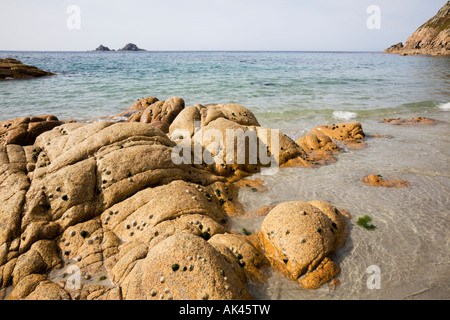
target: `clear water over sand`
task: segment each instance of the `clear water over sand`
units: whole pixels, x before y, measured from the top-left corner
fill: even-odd
[[[317,125],[353,121],[361,122],[367,134],[391,135],[392,139],[380,138],[367,139],[367,149],[350,150],[339,155],[337,163],[319,168],[307,169],[284,168],[274,176],[255,175],[251,178],[261,178],[268,189],[264,194],[243,190],[239,197],[249,211],[290,200],[325,200],[352,213],[351,233],[346,246],[337,252],[335,259],[341,265],[340,286],[333,290],[326,285],[315,291],[301,289],[297,284],[274,272],[269,272],[266,284],[251,286],[255,298],[272,299],[450,299],[450,219],[450,164],[450,59],[423,56],[407,57],[375,53],[243,52],[179,52],[99,53],[95,52],[61,53],[0,52],[0,57],[11,57],[59,74],[55,77],[33,80],[0,82],[0,121],[22,116],[52,114],[62,119],[97,121],[125,110],[138,98],[155,96],[162,100],[174,96],[182,97],[187,105],[215,103],[238,103],[253,111],[262,125],[280,130],[296,140]],[[367,187],[360,181],[367,174],[380,174],[387,179],[403,179],[411,182],[411,187],[399,189]],[[424,116],[441,121],[435,126],[394,127],[377,121],[383,118],[411,117]],[[233,228],[239,232],[243,228],[257,232],[263,217],[249,216],[233,219]],[[371,264],[380,267],[381,289],[369,289],[366,283],[370,275],[366,270]],[[356,225],[357,218],[368,214],[378,229],[368,231]]]

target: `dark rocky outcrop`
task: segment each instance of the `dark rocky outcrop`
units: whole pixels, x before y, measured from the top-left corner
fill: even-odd
[[[129,43],[127,44],[122,48],[117,51],[145,51],[147,50],[143,49],[140,48],[136,45],[132,43]]]
[[[111,51],[108,47],[101,45],[94,50],[95,51]]]
[[[0,59],[0,80],[11,79],[29,79],[41,77],[54,75],[54,73],[42,70],[34,66],[22,64],[19,60],[11,58],[6,58],[4,59]]]
[[[417,54],[446,55],[450,55],[450,1],[446,1],[448,2],[440,9],[436,15],[416,30],[407,40],[404,45],[401,43],[394,45],[383,51],[386,53],[392,53],[404,55]]]

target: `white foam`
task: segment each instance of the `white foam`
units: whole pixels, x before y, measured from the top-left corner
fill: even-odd
[[[447,103],[446,103],[439,105],[439,107],[441,110],[450,111],[450,102],[449,102]]]
[[[358,114],[354,112],[346,111],[334,111],[333,114],[334,117],[338,119],[348,120],[351,119],[356,118]]]

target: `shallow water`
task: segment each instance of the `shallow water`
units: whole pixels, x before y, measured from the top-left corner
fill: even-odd
[[[54,114],[60,118],[95,121],[127,109],[136,99],[153,95],[162,100],[176,95],[185,98],[186,105],[216,103],[238,103],[252,110],[262,125],[280,130],[296,140],[317,125],[350,121],[360,121],[366,134],[392,135],[392,139],[382,138],[367,139],[367,148],[360,150],[348,150],[338,156],[338,161],[332,165],[311,169],[283,168],[274,176],[253,176],[263,180],[268,190],[261,194],[242,189],[240,199],[248,211],[290,200],[325,200],[340,208],[349,210],[352,215],[350,236],[345,247],[336,253],[335,260],[341,265],[340,284],[335,290],[326,285],[315,291],[301,289],[297,284],[270,270],[266,284],[251,286],[254,297],[264,299],[450,299],[450,219],[450,173],[448,161],[450,154],[450,59],[420,56],[406,57],[376,53],[240,52],[187,52],[99,53],[95,52],[61,53],[0,52],[0,57],[12,57],[59,74],[55,77],[33,80],[0,82],[0,121],[27,115]],[[411,183],[411,187],[400,189],[366,187],[360,180],[368,174],[380,174],[387,179],[405,179]],[[378,123],[378,119],[424,116],[442,121],[434,126],[401,127]],[[264,217],[232,218],[233,229],[257,231]],[[368,289],[367,281],[371,275],[365,271],[372,265],[380,267],[380,289]],[[378,228],[370,232],[356,225],[357,218],[368,214]]]
[[[450,114],[431,114],[445,121],[435,126],[423,127],[403,127],[387,125],[368,119],[362,122],[365,132],[392,135],[393,139],[373,138],[367,140],[367,148],[339,154],[337,163],[319,168],[307,169],[281,168],[276,176],[257,175],[253,178],[262,178],[269,191],[261,194],[243,190],[239,198],[249,210],[255,210],[263,205],[273,205],[284,201],[299,200],[303,201],[326,200],[341,209],[347,209],[352,215],[350,236],[344,248],[339,250],[335,257],[341,268],[341,273],[338,277],[342,284],[334,290],[325,285],[316,291],[303,290],[294,283],[277,274],[272,272],[265,287],[255,287],[258,298],[297,299],[450,299],[450,279],[448,272],[450,265],[450,222],[449,217],[450,195],[450,170],[448,162],[450,146]],[[386,179],[403,179],[412,183],[410,188],[386,188],[368,187],[360,181],[368,174],[380,174]],[[237,232],[245,228],[256,232],[262,222],[261,217],[253,217],[253,226],[250,218],[234,219],[233,227]],[[380,289],[368,289],[367,282],[372,273],[366,273],[367,268],[373,265],[380,267],[381,284]],[[378,229],[369,231],[356,225],[357,218],[368,214]],[[298,137],[303,133],[299,130]]]

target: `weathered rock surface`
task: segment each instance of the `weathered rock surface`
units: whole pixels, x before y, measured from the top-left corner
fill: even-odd
[[[211,122],[217,119],[222,118],[229,120],[237,124],[247,126],[260,126],[256,118],[251,111],[237,104],[221,104],[204,106],[198,103],[197,105],[188,107],[183,110],[170,126],[169,134],[172,135],[177,130],[187,130],[191,136],[202,127],[206,126]]]
[[[398,119],[387,118],[380,121],[391,125],[406,126],[427,125],[434,125],[438,122],[436,120],[423,117],[417,117],[415,118],[407,119],[397,118]]]
[[[207,106],[197,105],[186,108],[175,118],[169,129],[169,136],[175,141],[188,138],[183,142],[185,147],[189,147],[192,151],[185,160],[195,163],[214,163],[210,169],[218,175],[227,176],[233,175],[238,172],[256,173],[263,167],[279,166],[294,158],[299,158],[299,162],[303,161],[306,167],[307,163],[303,158],[304,152],[294,141],[282,133],[272,129],[261,127],[252,112],[240,105],[232,104],[212,105]],[[195,150],[196,146],[200,146],[200,160]],[[272,133],[277,134],[272,138]],[[192,158],[188,157],[194,154]]]
[[[229,232],[228,217],[242,212],[238,199],[239,188],[245,187],[260,193],[266,189],[262,182],[238,180],[258,169],[259,164],[246,163],[232,170],[219,165],[212,170],[208,164],[173,163],[172,152],[176,145],[165,133],[151,125],[154,119],[178,128],[186,128],[190,137],[202,142],[201,147],[206,150],[213,141],[199,135],[211,129],[223,134],[228,129],[254,131],[256,138],[263,142],[264,151],[268,156],[278,147],[281,164],[296,158],[308,164],[305,149],[335,152],[336,147],[331,138],[318,133],[303,138],[298,144],[280,132],[261,127],[252,113],[239,105],[185,107],[181,98],[173,98],[162,102],[153,97],[133,106],[140,113],[139,120],[127,122],[67,123],[38,135],[33,145],[23,146],[12,144],[0,147],[0,291],[12,286],[11,299],[251,299],[246,283],[262,280],[261,266],[268,263],[305,287],[315,288],[328,281],[339,272],[339,267],[329,259],[335,251],[344,245],[348,230],[343,212],[328,203],[319,201],[282,203],[274,208],[270,207],[259,232],[249,236]],[[199,131],[191,130],[195,119],[204,120]],[[270,137],[277,133],[278,141],[274,146]],[[348,135],[354,139],[358,131],[353,128]]]
[[[308,161],[312,166],[316,166],[327,165],[337,161],[336,156],[340,151],[339,147],[334,143],[330,137],[319,132],[317,133],[309,133],[302,137],[296,140],[296,144],[302,148],[306,154],[304,160]],[[284,166],[297,166],[297,159],[287,161]],[[298,164],[302,167],[305,166],[304,161]]]
[[[265,251],[265,256],[273,267],[288,276],[293,280],[297,280],[306,273],[312,272],[327,258],[331,258],[334,252],[345,243],[349,230],[342,213],[336,208],[325,202],[306,202],[293,201],[280,204],[271,210],[264,219],[259,232],[261,247]],[[329,281],[337,273],[327,271],[325,275],[315,276],[321,283]],[[307,281],[300,281],[301,285],[306,285]],[[307,287],[314,287],[309,281]],[[316,275],[320,272],[318,268]]]
[[[34,66],[22,64],[19,60],[11,58],[6,58],[4,59],[0,59],[0,80],[9,79],[29,79],[41,77],[46,76],[54,75],[53,73],[46,71],[40,69]]]
[[[417,54],[446,55],[450,55],[450,1],[446,1],[448,2],[440,9],[436,15],[416,30],[407,40],[404,45],[401,43],[394,45],[383,51],[386,53],[392,53],[404,55]]]
[[[317,127],[310,131],[310,134],[322,134],[330,138],[336,145],[353,149],[361,149],[366,147],[366,143],[364,142],[366,135],[363,130],[361,124],[357,122],[352,123],[345,123],[326,125],[321,126]],[[329,146],[333,149],[333,144]],[[336,152],[336,150],[332,149],[333,150]]]
[[[58,126],[64,123],[60,121],[54,116],[52,115],[44,115],[40,116],[18,118],[6,121],[0,122],[0,145],[4,145],[13,144],[25,146],[34,144],[36,137],[43,133],[52,129],[57,126]]]
[[[183,99],[178,97],[173,97],[165,101],[159,101],[153,97],[139,100],[131,106],[129,110],[139,110],[128,118],[127,122],[135,122],[148,123],[166,133],[169,133],[169,127],[177,116],[185,108],[185,103]]]
[[[356,123],[346,123],[327,125],[317,127],[312,130],[311,129],[311,133],[319,134],[320,133],[329,137],[334,140],[351,141],[360,141],[364,140],[365,136],[360,123],[354,122]]]
[[[408,181],[399,179],[395,179],[385,180],[382,176],[373,174],[367,176],[363,178],[362,182],[366,184],[367,186],[378,187],[399,188],[403,188],[411,186],[411,185]]]
[[[210,244],[202,238],[186,233],[178,233],[152,247],[145,258],[137,262],[133,269],[121,282],[122,291],[125,299],[181,299],[185,300],[232,299],[251,299],[250,295],[238,274],[239,266],[232,264]]]

